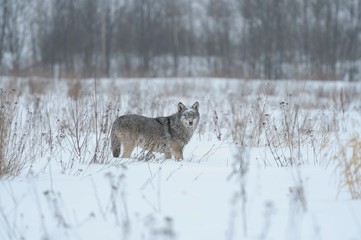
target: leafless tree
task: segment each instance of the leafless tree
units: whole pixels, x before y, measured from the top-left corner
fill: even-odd
[[[199,62],[208,60],[208,71],[201,73],[211,75],[275,79],[300,77],[324,79],[346,78],[350,80],[355,79],[361,67],[357,64],[361,56],[361,0],[344,1],[338,0],[301,0],[297,1],[277,0],[206,0],[202,1],[180,0],[105,0],[34,0],[30,1],[14,0],[0,0],[0,63],[4,62],[5,55],[12,72],[21,72],[35,65],[53,73],[91,77],[97,73],[105,76],[114,75],[122,75],[153,76],[165,73],[173,76],[198,74],[195,69]]]
[[[0,5],[1,7],[0,12],[1,10],[0,21],[0,66],[2,65],[2,61],[5,47],[5,32],[7,24],[9,17],[9,0],[0,0],[1,4]]]

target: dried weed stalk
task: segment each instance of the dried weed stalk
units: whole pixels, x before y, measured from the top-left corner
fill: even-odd
[[[15,89],[8,91],[1,89],[0,92],[0,177],[5,176],[13,176],[19,174],[23,168],[26,162],[23,158],[29,130],[29,125],[27,122],[23,123],[18,115],[18,105],[19,97]]]
[[[361,199],[361,139],[354,137],[345,145],[342,148],[338,158],[339,163],[336,168],[341,170],[342,176],[341,188],[347,187],[351,195],[351,199]]]

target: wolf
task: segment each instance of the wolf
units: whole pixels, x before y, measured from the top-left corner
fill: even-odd
[[[150,153],[155,152],[164,153],[165,159],[170,159],[173,155],[177,161],[183,160],[183,149],[190,140],[198,125],[200,119],[199,108],[199,103],[195,102],[191,107],[186,107],[182,102],[178,102],[178,111],[174,114],[169,116],[152,118],[134,114],[124,115],[117,118],[113,124],[111,134],[111,144],[112,152],[114,157],[119,157],[121,149],[121,145],[123,145],[123,152],[121,156],[123,158],[129,158],[133,150],[138,146]]]

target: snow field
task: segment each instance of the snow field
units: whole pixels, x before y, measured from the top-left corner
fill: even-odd
[[[16,161],[22,162],[20,174],[13,177],[3,177],[0,181],[0,239],[361,239],[361,200],[353,199],[344,177],[345,170],[341,163],[349,161],[355,149],[349,143],[351,139],[359,139],[361,118],[360,111],[360,85],[355,83],[284,81],[272,82],[214,79],[124,79],[80,80],[78,86],[67,80],[45,80],[17,79],[2,79],[4,89],[12,85],[20,94],[14,120],[18,125],[17,131],[26,130],[27,135],[23,152]],[[163,160],[161,154],[149,161],[137,160],[141,149],[135,152],[132,159],[113,159],[110,152],[108,138],[111,125],[116,116],[129,112],[150,116],[171,115],[180,101],[190,106],[195,100],[200,102],[201,122],[190,143],[186,146],[183,161]],[[36,87],[44,89],[35,91]]]

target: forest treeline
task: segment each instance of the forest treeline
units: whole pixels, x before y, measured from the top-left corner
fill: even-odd
[[[76,76],[80,77],[107,76],[213,76],[270,79],[292,78],[313,79],[337,79],[358,80],[361,51],[361,0],[192,0],[5,0],[0,0],[0,74],[25,74],[63,77]]]

